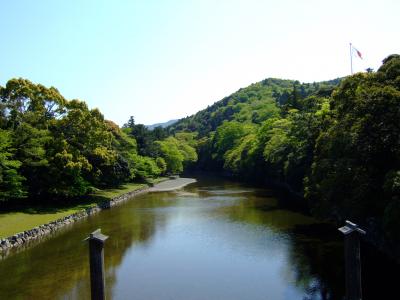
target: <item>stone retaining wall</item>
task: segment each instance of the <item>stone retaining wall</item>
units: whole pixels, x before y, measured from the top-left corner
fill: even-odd
[[[21,232],[14,235],[6,238],[0,239],[0,253],[3,257],[10,249],[20,247],[32,241],[40,239],[51,234],[60,229],[78,221],[87,217],[91,215],[95,214],[104,209],[108,209],[113,207],[139,194],[147,192],[150,188],[147,187],[137,190],[121,195],[92,207],[86,209],[46,224],[41,225],[32,229]]]

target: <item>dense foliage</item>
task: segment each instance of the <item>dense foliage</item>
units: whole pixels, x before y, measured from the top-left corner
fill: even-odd
[[[380,224],[388,238],[400,240],[400,55],[392,55],[385,59],[380,69],[376,72],[359,73],[341,80],[309,84],[286,80],[268,79],[240,90],[194,115],[181,120],[167,129],[171,132],[187,131],[198,134],[197,150],[199,155],[197,167],[201,169],[223,171],[233,176],[282,185],[305,198],[316,215],[341,221],[347,217],[362,224],[371,221]]]
[[[54,199],[68,198],[84,195],[96,188],[113,187],[129,181],[162,175],[168,172],[178,173],[182,171],[182,165],[188,161],[196,160],[195,150],[186,141],[168,137],[161,128],[157,128],[150,133],[142,124],[135,125],[132,117],[123,131],[114,123],[105,119],[98,109],[89,109],[84,102],[77,100],[68,101],[54,87],[48,88],[24,79],[13,79],[8,81],[5,87],[0,87],[0,201],[24,197],[35,199],[49,198]],[[179,157],[172,157],[162,149],[161,145],[168,143],[173,139],[178,149]],[[177,169],[173,164],[178,164]]]

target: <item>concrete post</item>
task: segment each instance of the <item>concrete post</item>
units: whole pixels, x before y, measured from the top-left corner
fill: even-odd
[[[360,249],[360,241],[359,239],[360,235],[364,235],[365,231],[361,229],[355,224],[349,221],[346,221],[346,225],[338,229],[345,235],[345,260],[346,294],[346,300],[362,300],[361,277],[361,272]]]
[[[105,287],[104,256],[104,252],[103,250],[105,241],[108,237],[102,234],[100,229],[98,229],[91,233],[89,237],[85,240],[89,241],[90,276],[91,286],[91,300],[105,300]]]

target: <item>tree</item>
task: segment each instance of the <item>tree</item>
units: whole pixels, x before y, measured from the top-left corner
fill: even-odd
[[[157,157],[156,160],[156,164],[160,171],[160,174],[163,175],[164,175],[167,169],[167,164],[163,158],[161,157]]]
[[[155,143],[158,148],[158,152],[165,162],[166,164],[166,171],[173,174],[178,174],[182,172],[185,166],[191,163],[194,163],[198,159],[196,151],[194,147],[189,144],[193,138],[193,134],[180,134],[177,138],[171,136],[161,141],[156,141]]]
[[[167,165],[167,172],[174,174],[182,173],[183,169],[183,162],[185,157],[179,149],[178,142],[174,137],[170,137],[162,141],[156,141],[157,146],[158,145],[160,153],[162,157],[165,161]]]
[[[13,198],[20,198],[25,196],[26,192],[23,187],[23,182],[25,178],[19,174],[18,170],[21,166],[21,162],[12,158],[13,154],[13,150],[11,147],[11,137],[10,132],[0,129],[0,201],[4,201]]]
[[[246,129],[248,129],[240,123],[235,121],[225,122],[220,126],[217,129],[213,139],[214,153],[216,160],[222,160],[226,152],[231,149],[235,147],[236,143],[247,133]]]

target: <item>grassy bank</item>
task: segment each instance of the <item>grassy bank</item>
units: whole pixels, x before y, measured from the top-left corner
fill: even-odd
[[[82,198],[78,201],[61,205],[54,206],[48,205],[29,207],[21,207],[8,210],[9,211],[0,212],[0,238],[8,237],[16,233],[21,232],[52,221],[56,220],[97,204],[102,201],[109,200],[120,195],[143,188],[149,185],[145,183],[128,183],[117,188],[111,189],[100,190],[95,193]],[[165,178],[159,178],[153,179],[150,182],[156,183],[165,180]]]

